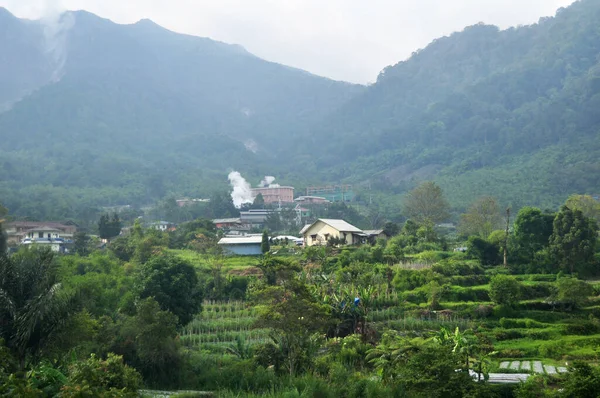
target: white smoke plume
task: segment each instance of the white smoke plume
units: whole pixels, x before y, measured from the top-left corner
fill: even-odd
[[[46,52],[49,57],[52,67],[51,81],[56,82],[61,80],[64,74],[64,67],[66,63],[68,54],[67,45],[68,33],[75,23],[75,18],[71,12],[65,12],[56,6],[55,8],[49,8],[41,19],[43,25],[44,37],[44,43]]]
[[[228,179],[233,189],[231,196],[233,203],[236,208],[240,208],[244,204],[253,203],[254,199],[252,193],[250,184],[242,177],[240,173],[236,171],[231,171],[228,176]]]
[[[258,186],[263,187],[268,187],[275,181],[275,177],[271,176],[265,176]]]

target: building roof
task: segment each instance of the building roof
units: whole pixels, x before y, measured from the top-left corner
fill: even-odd
[[[299,233],[302,235],[303,234],[307,231],[306,230],[312,226],[312,224],[306,224],[300,231]]]
[[[266,187],[259,187],[251,188],[251,190],[255,191],[271,189],[290,189],[294,190],[294,187],[290,186],[270,186]]]
[[[378,229],[376,230],[364,230],[363,232],[368,235],[379,235],[383,233],[383,229]]]
[[[311,196],[308,195],[304,196],[300,196],[293,200],[298,201],[302,201],[310,199],[317,199],[321,200],[328,201],[326,198],[318,196]]]
[[[219,240],[218,245],[227,245],[250,244],[262,244],[262,236],[260,235],[258,236],[253,236],[231,237],[226,237]]]
[[[62,230],[55,228],[54,228],[47,226],[42,226],[30,229],[29,229],[23,232],[23,233],[36,232],[63,232]]]
[[[356,227],[350,224],[343,220],[337,219],[318,219],[316,222],[310,225],[311,226],[320,221],[324,223],[341,232],[351,232],[362,233],[363,231]],[[307,231],[303,227],[303,233]]]
[[[238,223],[241,223],[241,219],[239,218],[224,218],[222,219],[215,219],[211,221],[215,224]]]
[[[303,239],[298,237],[287,235],[282,235],[275,237],[272,239],[279,240],[285,240],[286,238],[291,241],[294,240],[299,240]]]
[[[45,222],[21,221],[13,221],[5,224],[7,228],[13,227],[22,228],[31,228],[46,227],[59,228],[57,229],[74,228],[78,226],[71,221],[67,221],[63,223],[61,222],[49,221]]]

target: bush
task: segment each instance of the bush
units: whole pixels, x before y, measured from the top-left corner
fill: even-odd
[[[82,396],[82,392],[87,392],[88,396],[101,396],[111,392],[111,396],[120,397],[137,397],[137,391],[141,384],[141,375],[134,369],[124,364],[121,356],[109,353],[106,360],[100,360],[93,354],[87,360],[74,363],[69,370],[68,384],[63,389],[60,395],[62,397],[78,397]]]
[[[462,261],[457,261],[453,259],[449,259],[449,260],[441,262],[432,266],[432,270],[445,276],[463,276],[478,275],[482,275],[486,272],[480,265],[474,264],[470,264],[466,262]]]
[[[445,295],[446,300],[451,301],[490,301],[490,297],[488,292],[484,289],[468,288],[457,286],[451,286]]]
[[[449,284],[456,285],[465,287],[469,287],[483,285],[488,284],[490,280],[490,277],[486,275],[482,275],[478,274],[479,275],[469,275],[465,276],[461,275],[451,276],[449,279]]]
[[[505,275],[495,275],[490,282],[489,298],[495,303],[501,305],[511,306],[517,303],[520,299],[520,291],[521,285],[513,276]]]

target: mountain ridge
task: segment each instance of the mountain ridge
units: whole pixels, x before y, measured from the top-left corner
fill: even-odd
[[[0,150],[0,194],[11,197],[8,206],[20,213],[19,192],[33,192],[40,183],[57,201],[84,197],[86,206],[131,202],[138,205],[170,195],[205,196],[217,189],[227,189],[226,174],[235,168],[253,180],[267,174],[300,188],[306,185],[343,182],[355,185],[359,199],[367,194],[389,214],[399,212],[402,194],[424,179],[434,179],[442,186],[457,210],[481,195],[496,195],[502,203],[517,207],[528,203],[553,208],[573,192],[588,192],[598,185],[600,146],[600,32],[595,21],[600,20],[600,4],[592,0],[582,0],[535,25],[503,30],[481,23],[434,41],[408,59],[384,69],[374,84],[366,87],[315,76],[305,71],[262,60],[239,47],[193,36],[177,34],[146,20],[125,26],[104,21],[88,13],[77,19],[68,36],[69,55],[62,80],[42,88],[0,116],[0,138],[6,143]],[[30,171],[27,159],[39,159],[44,166]]]

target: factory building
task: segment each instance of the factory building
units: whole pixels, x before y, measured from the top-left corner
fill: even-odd
[[[260,194],[262,195],[265,204],[292,203],[294,202],[294,188],[289,186],[270,185],[265,187],[252,188],[252,194],[254,198]]]

